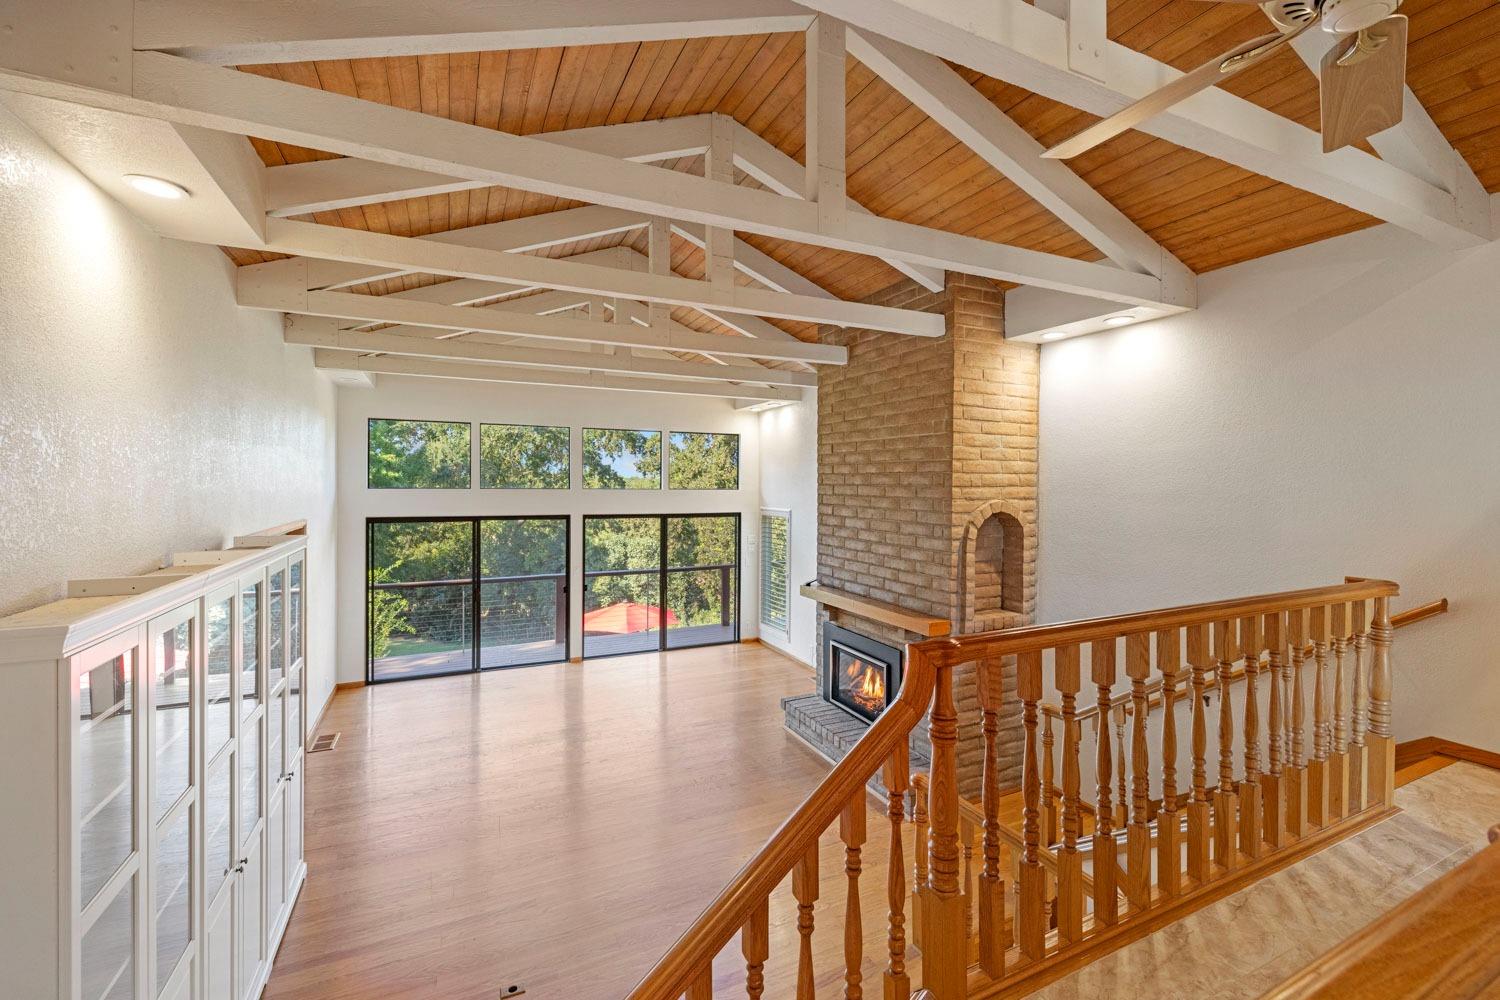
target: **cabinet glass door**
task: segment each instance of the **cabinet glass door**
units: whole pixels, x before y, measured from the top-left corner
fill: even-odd
[[[303,659],[305,598],[304,589],[304,556],[300,555],[292,556],[288,569],[287,597],[288,613],[287,638],[288,660],[289,667],[294,669],[300,665]]]
[[[229,592],[209,601],[205,616],[205,676],[204,759],[211,762],[226,747],[231,737],[232,700],[234,676],[233,594]]]
[[[137,876],[130,876],[114,898],[97,916],[84,932],[81,940],[79,977],[81,998],[88,1000],[132,1000],[135,996],[135,905]]]
[[[137,648],[128,648],[83,655],[77,678],[78,715],[75,742],[78,772],[75,787],[75,816],[80,835],[79,876],[79,905],[86,907],[135,850],[134,797],[136,778],[136,688]]]
[[[153,822],[160,822],[171,808],[185,795],[191,784],[192,695],[195,681],[193,631],[194,619],[191,615],[155,633],[152,658],[153,756],[154,791],[152,815]]]
[[[241,652],[239,693],[240,705],[239,716],[241,720],[248,719],[259,707],[262,689],[261,622],[263,611],[262,597],[264,586],[263,580],[256,579],[241,584],[240,595],[240,618],[239,627]]]

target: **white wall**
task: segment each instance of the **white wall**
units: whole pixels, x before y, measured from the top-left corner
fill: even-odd
[[[790,510],[788,631],[784,634],[763,625],[760,635],[762,642],[773,646],[811,666],[816,662],[815,635],[816,603],[799,595],[798,587],[816,576],[818,514],[817,469],[817,390],[809,390],[804,402],[765,411],[760,415],[761,483],[762,507]]]
[[[308,351],[282,345],[280,316],[235,307],[231,264],[218,249],[161,239],[86,180],[7,111],[0,112],[0,416],[0,615],[63,597],[67,579],[154,570],[170,551],[218,547],[236,535],[303,517],[310,521],[309,689],[314,715],[331,693],[333,682],[333,390],[312,368]]]
[[[1433,735],[1500,751],[1500,489],[1500,245],[1454,254],[1427,246],[1385,226],[1203,275],[1196,313],[1042,348],[1039,603],[1040,620],[1052,621],[1335,582],[1347,574],[1393,578],[1403,587],[1396,610],[1448,596],[1453,612],[1396,633],[1394,727],[1398,740]]]
[[[572,565],[578,565],[582,554],[582,514],[741,513],[741,636],[755,637],[758,618],[759,462],[757,414],[738,410],[726,399],[384,376],[373,390],[344,388],[338,390],[339,580],[339,681],[354,682],[365,677],[364,594],[366,517],[400,516],[568,514],[572,519]],[[572,427],[573,490],[480,490],[476,473],[470,490],[368,490],[366,470],[367,420],[371,418],[454,420],[479,423],[531,423]],[[740,489],[733,491],[638,490],[606,491],[581,489],[580,434],[583,427],[736,433],[740,436]],[[571,656],[581,656],[582,591],[575,580],[570,588]]]

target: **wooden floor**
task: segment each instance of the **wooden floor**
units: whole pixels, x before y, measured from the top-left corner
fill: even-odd
[[[811,671],[759,645],[738,645],[413,681],[338,693],[318,732],[342,732],[336,751],[307,758],[307,880],[270,979],[265,997],[310,1000],[402,998],[494,999],[512,983],[532,997],[579,1000],[622,997],[829,769],[828,764],[783,729],[780,698],[812,689]],[[883,967],[889,828],[872,798],[862,886],[868,986],[877,996]],[[841,951],[845,877],[842,846],[830,835],[823,840],[818,917],[820,950]],[[785,885],[773,903],[768,996],[791,975],[796,952],[795,912]],[[733,944],[715,971],[726,987],[744,976]]]

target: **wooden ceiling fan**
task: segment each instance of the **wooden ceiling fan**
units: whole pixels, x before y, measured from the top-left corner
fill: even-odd
[[[1251,40],[1200,66],[1044,152],[1045,158],[1070,159],[1145,121],[1181,101],[1267,59],[1315,25],[1338,39],[1322,58],[1320,70],[1321,129],[1325,153],[1362,140],[1398,123],[1402,117],[1407,40],[1407,17],[1395,13],[1402,0],[1227,0],[1231,3],[1261,5],[1279,30]]]

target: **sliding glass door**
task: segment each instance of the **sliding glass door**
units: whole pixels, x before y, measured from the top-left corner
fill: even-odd
[[[584,518],[584,587],[583,656],[587,658],[738,641],[739,633],[739,515],[591,516]]]
[[[559,661],[567,659],[567,517],[548,518],[474,518],[370,519],[367,523],[367,680],[374,682],[466,672],[487,668]]]

